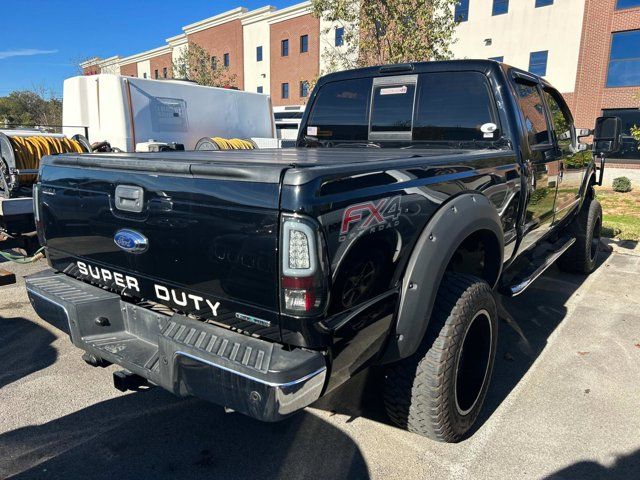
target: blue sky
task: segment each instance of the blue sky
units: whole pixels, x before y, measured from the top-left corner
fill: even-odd
[[[296,0],[281,1],[275,0],[214,1],[192,0],[167,1],[163,0],[83,0],[3,0],[0,30],[0,97],[18,89],[29,89],[41,85],[61,95],[63,80],[78,73],[77,62],[93,56],[107,57],[117,54],[125,56],[163,45],[165,39],[180,33],[182,26],[239,6],[251,9],[269,4],[281,8],[294,4]]]

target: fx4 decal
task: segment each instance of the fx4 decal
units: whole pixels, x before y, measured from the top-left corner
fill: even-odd
[[[394,196],[396,197],[385,198],[375,201],[370,201],[358,204],[352,205],[346,208],[343,214],[341,225],[339,241],[341,242],[358,234],[366,230],[370,233],[399,225],[399,218],[401,211],[401,196]]]

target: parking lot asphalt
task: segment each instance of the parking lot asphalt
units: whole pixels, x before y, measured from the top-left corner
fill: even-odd
[[[158,388],[123,395],[112,387],[113,366],[105,369],[88,367],[65,334],[40,320],[29,306],[22,277],[47,266],[43,261],[32,265],[0,264],[18,275],[18,284],[0,288],[0,478],[125,479],[205,478],[210,479],[270,478],[437,479],[624,479],[639,478],[640,466],[640,255],[626,247],[604,254],[598,270],[588,278],[561,273],[554,267],[522,296],[503,301],[508,320],[501,322],[498,355],[491,389],[476,432],[468,439],[456,445],[440,444],[390,426],[381,405],[378,370],[366,372],[326,399],[285,422],[266,425],[193,398],[179,399]]]

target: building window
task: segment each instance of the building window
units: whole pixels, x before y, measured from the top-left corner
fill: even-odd
[[[300,84],[300,97],[303,98],[307,97],[309,92],[309,85],[307,81],[301,81]]]
[[[281,56],[288,56],[289,54],[289,40],[287,39],[285,39],[281,41]]]
[[[553,5],[554,1],[555,0],[536,0],[535,7],[536,8],[552,5]]]
[[[164,78],[166,79],[168,74],[168,70],[167,67],[163,67],[162,71],[163,77]]]
[[[640,30],[633,31],[620,32],[612,34],[612,39],[607,81],[607,87],[634,86],[640,85],[640,49],[637,48],[640,43]]]
[[[335,46],[342,46],[344,43],[344,27],[336,27],[335,30]]]
[[[503,62],[504,60],[504,56],[498,56],[494,57],[490,57],[489,60],[493,60],[499,62]]]
[[[529,69],[530,72],[539,76],[545,76],[547,71],[548,51],[540,51],[538,52],[531,52],[530,56]]]
[[[304,53],[308,52],[308,35],[304,35],[300,36],[300,53]]]
[[[263,47],[261,46],[257,46],[256,49],[256,60],[257,62],[261,62],[263,59]]]
[[[507,14],[508,12],[509,4],[509,0],[493,0],[493,4],[492,15],[494,16],[498,15]]]
[[[230,65],[230,54],[228,53],[224,53],[223,56],[223,61],[224,67],[229,67]]]
[[[461,0],[456,4],[455,11],[455,20],[458,22],[463,22],[468,21],[469,7],[469,0]]]
[[[159,78],[159,71],[160,70],[156,69],[154,71],[154,78],[157,79]]]
[[[263,93],[263,86],[258,86],[257,89],[257,93]]]
[[[212,70],[216,70],[217,68],[217,58],[216,56],[212,56],[211,59],[211,68]]]
[[[143,74],[143,78],[147,79],[145,78],[147,78],[147,74],[145,71]]]
[[[616,7],[617,10],[625,9],[630,8],[636,7],[640,7],[640,0],[617,0]]]
[[[289,97],[289,84],[287,83],[282,83],[281,88],[281,98],[284,99],[288,99]]]

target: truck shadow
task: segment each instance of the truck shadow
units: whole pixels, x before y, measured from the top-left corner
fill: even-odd
[[[544,349],[550,336],[566,317],[567,313],[566,303],[585,281],[586,276],[563,273],[555,266],[554,265],[523,294],[515,298],[500,297],[499,301],[503,306],[499,329],[497,353],[492,380],[485,403],[471,435],[487,421],[525,375]],[[374,368],[360,374],[316,403],[315,407],[351,416],[353,418],[361,416],[391,425],[390,421],[386,415],[383,403],[383,370]],[[602,267],[612,253],[608,248],[600,254],[598,268]]]
[[[56,340],[56,336],[46,329],[34,322],[22,317],[4,317],[0,314],[0,389],[12,382],[52,365],[57,360],[57,350],[50,345]],[[5,308],[17,308],[23,305],[19,302],[5,302]]]
[[[568,480],[572,479],[589,480],[598,480],[602,479],[613,480],[625,480],[637,478],[640,461],[640,449],[627,455],[619,455],[611,466],[607,466],[591,461],[582,461],[568,466],[547,476],[544,480]]]
[[[125,479],[213,478],[220,479],[263,478],[342,478],[369,479],[368,468],[359,449],[347,435],[309,411],[305,411],[286,421],[274,424],[261,423],[239,414],[225,414],[221,408],[195,399],[180,399],[160,389],[156,388],[114,398],[44,424],[25,427],[0,435],[0,478],[15,475],[16,479]]]

